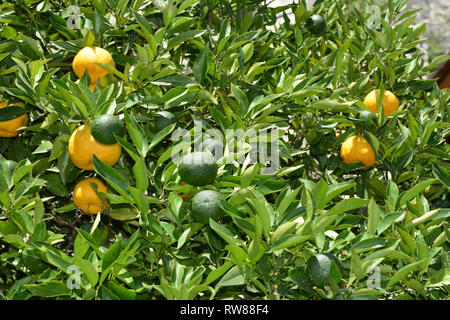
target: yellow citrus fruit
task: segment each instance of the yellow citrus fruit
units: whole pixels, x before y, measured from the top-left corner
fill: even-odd
[[[18,128],[20,128],[26,126],[28,122],[28,118],[27,114],[24,114],[14,119],[6,121],[1,121],[0,124],[0,137],[14,137],[18,135],[19,133]],[[6,101],[0,102],[0,109],[7,107],[8,103],[8,100],[4,100]],[[14,106],[24,107],[23,106],[23,105],[19,103],[15,103]]]
[[[100,79],[107,75],[110,72],[96,63],[101,63],[113,66],[115,66],[114,60],[111,55],[108,51],[104,49],[99,47],[92,46],[90,47],[86,47],[80,50],[76,55],[73,61],[72,66],[75,73],[80,79],[87,70],[91,80],[91,84],[90,89],[93,90],[93,85]]]
[[[91,182],[97,185],[97,191],[102,192],[106,192],[107,188],[103,182],[96,178],[88,178],[79,182],[75,187],[73,193],[73,201],[76,207],[87,213],[92,214],[96,214],[100,212],[103,212],[106,208],[92,186]],[[108,205],[108,203],[105,204]]]
[[[382,101],[382,105],[384,110],[384,115],[388,115],[398,110],[399,106],[399,101],[397,97],[391,92],[385,89]],[[377,102],[379,95],[379,90],[377,89],[372,91],[365,97],[364,102],[368,109],[377,114]]]
[[[346,139],[342,145],[340,153],[341,157],[346,164],[351,163],[359,161],[369,167],[373,166],[376,162],[375,158],[375,154],[372,148],[366,139],[362,136],[358,135],[354,135]]]
[[[94,154],[101,160],[112,167],[118,160],[121,154],[121,146],[117,143],[109,145],[103,144],[95,140],[91,133],[91,129],[89,125],[85,124],[76,129],[72,134],[69,140],[69,156],[74,165],[81,169],[88,170],[93,170],[93,156]]]

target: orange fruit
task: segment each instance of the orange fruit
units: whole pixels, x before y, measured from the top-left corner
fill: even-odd
[[[399,106],[399,100],[391,91],[385,90],[382,101],[382,105],[384,110],[384,115],[388,115],[398,110]],[[377,89],[372,91],[365,97],[364,102],[368,109],[377,114],[377,102],[379,95],[379,90]]]
[[[27,125],[28,121],[28,114],[24,114],[16,118],[6,121],[1,121],[0,124],[0,137],[14,137],[18,135],[20,131],[18,129]],[[3,102],[0,102],[0,109],[6,108],[8,104],[8,100],[4,100]],[[19,103],[16,103],[12,105],[16,106],[23,107],[23,105]]]
[[[88,170],[93,170],[93,156],[94,154],[101,160],[110,166],[112,166],[119,160],[121,153],[121,146],[117,143],[109,145],[103,144],[95,140],[91,133],[91,129],[89,125],[85,124],[76,129],[72,134],[69,140],[69,156],[74,165],[81,169]]]
[[[91,182],[97,185],[97,191],[106,193],[107,187],[103,182],[96,178],[88,178],[79,182],[75,187],[73,193],[73,201],[76,207],[89,214],[96,214],[100,212],[103,212],[106,208],[100,198],[99,198],[91,184]],[[105,204],[108,206],[108,203]]]
[[[80,50],[76,55],[73,60],[72,66],[75,73],[80,79],[84,74],[87,71],[90,77],[91,81],[90,89],[92,90],[97,80],[101,79],[109,73],[109,71],[96,63],[101,63],[113,66],[115,66],[114,60],[111,55],[108,51],[104,49],[99,47],[92,46],[90,47],[86,47]]]
[[[372,148],[368,142],[363,136],[359,135],[355,135],[346,139],[342,145],[340,151],[340,155],[344,162],[348,164],[359,161],[369,167],[370,167],[376,164],[375,154]]]

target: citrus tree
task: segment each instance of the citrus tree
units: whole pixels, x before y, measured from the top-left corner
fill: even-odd
[[[445,139],[449,136],[450,90],[440,90],[430,75],[450,56],[440,56],[426,62],[419,48],[426,25],[415,23],[415,11],[405,11],[407,0],[391,0],[380,6],[367,2],[317,0],[309,9],[304,0],[279,8],[268,7],[269,1],[166,0],[12,1],[0,4],[0,207],[0,299],[13,299],[447,299],[450,282],[449,252],[450,148]]]

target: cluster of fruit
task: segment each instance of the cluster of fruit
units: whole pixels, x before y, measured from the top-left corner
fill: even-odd
[[[112,167],[119,159],[121,155],[121,146],[114,137],[123,137],[125,133],[125,127],[120,119],[113,115],[106,114],[95,119],[89,124],[82,124],[72,134],[69,141],[69,156],[75,166],[84,170],[93,170],[93,155]],[[200,187],[213,183],[217,175],[218,167],[213,156],[206,152],[195,152],[183,156],[179,163],[179,173],[183,184]],[[73,70],[80,79],[87,72],[90,79],[89,89],[93,91],[98,82],[101,86],[101,81],[110,72],[99,64],[115,66],[113,58],[107,50],[97,47],[85,47],[78,52],[73,61]],[[98,192],[106,192],[107,186],[98,178],[88,178],[81,181],[75,186],[73,194],[73,202],[78,208],[87,213],[94,214],[104,211],[108,205],[107,201],[100,199],[93,187],[95,184]],[[215,219],[221,217],[223,213],[219,206],[221,194],[212,190],[204,190],[197,193],[194,197],[190,194],[180,195],[186,200],[192,197],[191,210],[193,218],[202,223],[208,223],[209,218]],[[368,168],[376,164],[375,153],[369,142],[359,133],[347,138],[342,145],[340,153],[341,157],[345,163],[361,162]],[[27,113],[11,120],[0,122],[0,137],[13,137],[18,135],[19,129],[27,125],[28,121]],[[386,116],[398,110],[400,100],[391,92],[385,89],[381,104]],[[377,113],[377,101],[379,97],[379,90],[373,90],[364,98],[364,103],[371,112]],[[320,35],[325,27],[325,21],[319,16],[312,16],[308,22],[311,32]],[[173,115],[165,111],[157,113],[155,119],[159,117],[162,121],[155,121],[164,127],[176,121]],[[8,105],[8,101],[3,101],[0,105],[0,110]],[[24,107],[16,102],[13,106]]]
[[[116,141],[115,136],[123,136],[125,133],[125,127],[118,118],[112,115],[103,115],[94,120],[91,124],[83,124],[74,131],[69,140],[69,155],[74,165],[83,170],[93,170],[93,154],[109,165],[114,165],[120,157],[121,153],[121,146]],[[84,74],[87,71],[91,81],[89,88],[93,91],[97,82],[101,80],[110,72],[96,63],[100,63],[114,66],[114,61],[111,55],[107,50],[97,47],[85,47],[78,52],[73,61],[73,70],[80,79]],[[102,202],[92,187],[92,183],[96,184],[98,191],[106,192],[106,187],[104,183],[96,178],[89,178],[81,181],[74,188],[73,200],[76,206],[86,212],[92,214],[103,211],[107,204]],[[28,122],[28,115],[25,113],[13,119],[0,122],[0,137],[15,137],[20,133],[20,129],[26,126]],[[0,103],[0,109],[7,108],[9,100],[6,100]],[[19,103],[15,103],[11,106],[24,107]]]
[[[69,156],[73,164],[77,167],[84,170],[94,170],[93,165],[93,159],[94,155],[107,164],[113,166],[119,159],[121,155],[121,146],[116,140],[115,136],[123,137],[125,133],[125,128],[121,121],[115,116],[107,114],[97,118],[90,124],[84,124],[78,127],[72,134],[69,140]],[[97,63],[113,66],[115,66],[114,61],[110,53],[106,50],[102,48],[92,46],[81,49],[74,58],[72,66],[75,73],[80,79],[87,72],[90,79],[89,90],[94,91],[96,85],[110,72]],[[75,186],[73,194],[73,201],[76,206],[83,211],[90,214],[94,214],[104,211],[108,205],[108,201],[102,201],[93,188],[94,184],[99,192],[107,192],[107,187],[99,178],[87,178],[82,180]]]
[[[366,140],[364,136],[360,134],[356,134],[347,138],[342,145],[340,153],[341,157],[345,163],[350,164],[348,163],[360,162],[364,164],[366,169],[375,165],[376,163],[376,158],[375,153],[370,143]],[[391,92],[385,89],[381,103],[384,115],[387,116],[398,110],[399,106],[399,99]],[[370,110],[369,112],[377,113],[377,103],[380,93],[378,89],[372,91],[365,97],[364,102],[365,106]]]
[[[356,162],[360,162],[364,164],[366,169],[375,165],[376,163],[376,158],[374,150],[368,141],[359,133],[349,137],[342,143],[340,155],[344,162],[348,164]],[[313,35],[318,36],[322,35],[326,30],[326,23],[325,19],[322,15],[314,14],[309,17],[306,23],[306,27]],[[391,91],[385,90],[383,95],[381,104],[383,109],[384,115],[387,116],[398,110],[399,106],[399,100]],[[374,113],[378,113],[377,104],[380,92],[381,91],[377,89],[370,92],[364,99],[364,103],[369,110]]]

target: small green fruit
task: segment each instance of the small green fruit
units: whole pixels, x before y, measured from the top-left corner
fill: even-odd
[[[95,140],[101,143],[109,145],[117,143],[115,136],[122,137],[125,135],[125,127],[121,120],[119,120],[116,116],[110,115],[102,115],[94,120],[91,125],[91,133]]]

